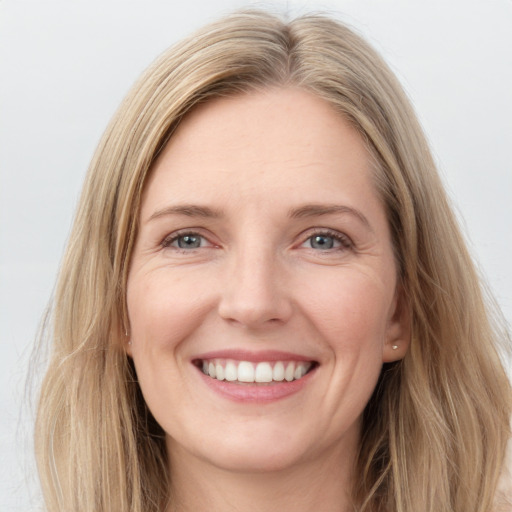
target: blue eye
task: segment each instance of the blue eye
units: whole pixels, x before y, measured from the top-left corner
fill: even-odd
[[[203,247],[206,245],[206,241],[204,237],[195,233],[182,233],[169,237],[161,244],[165,247],[171,247],[186,250],[191,250]]]
[[[316,249],[323,249],[321,250],[331,249],[334,247],[335,241],[334,237],[325,235],[315,235],[309,238],[311,248]]]
[[[340,250],[351,248],[352,244],[349,238],[341,233],[333,232],[335,233],[327,232],[319,232],[307,238],[303,244],[305,247],[321,251]]]
[[[177,247],[184,249],[193,249],[201,247],[202,237],[195,235],[184,235],[177,238],[173,243],[175,243]]]

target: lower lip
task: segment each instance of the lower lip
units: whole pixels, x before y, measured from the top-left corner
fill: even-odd
[[[289,382],[285,381],[262,385],[247,383],[242,384],[234,382],[217,380],[206,375],[198,368],[200,376],[206,385],[215,392],[223,397],[237,402],[252,403],[267,403],[276,401],[287,397],[297,393],[303,389],[310,381],[316,371],[316,367],[300,379]]]

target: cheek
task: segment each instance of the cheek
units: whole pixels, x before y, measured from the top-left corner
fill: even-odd
[[[319,408],[327,412],[330,419],[332,440],[336,440],[357,423],[373,392],[382,368],[383,356],[383,343],[385,339],[388,313],[392,298],[391,292],[374,274],[347,268],[339,268],[330,275],[330,279],[316,279],[303,288],[303,306],[309,320],[323,345],[325,357],[324,376],[325,387],[318,399]]]
[[[135,350],[143,345],[147,349],[169,348],[177,344],[191,332],[198,323],[198,319],[205,315],[205,296],[198,292],[198,286],[193,277],[184,278],[169,272],[155,272],[151,275],[147,275],[140,278],[136,276],[129,280],[127,295],[128,312],[133,346]]]
[[[304,303],[308,309],[308,315],[315,324],[316,329],[323,334],[334,350],[355,351],[359,352],[366,347],[372,346],[381,348],[385,338],[390,306],[392,299],[392,286],[387,287],[373,275],[360,272],[350,272],[342,270],[328,279],[315,279],[314,286],[304,287]]]
[[[160,425],[167,431],[177,419],[169,403],[180,407],[182,396],[186,396],[182,376],[186,362],[175,355],[181,350],[183,340],[190,339],[205,313],[201,303],[198,299],[201,295],[189,278],[185,280],[167,271],[154,271],[149,273],[130,276],[127,292],[127,305],[130,322],[131,354],[136,370],[138,381],[146,403]]]

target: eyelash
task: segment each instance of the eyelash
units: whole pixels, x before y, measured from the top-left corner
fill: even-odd
[[[339,242],[340,246],[324,249],[320,249],[317,251],[312,247],[308,248],[316,252],[326,252],[341,251],[353,248],[353,242],[348,236],[340,232],[328,229],[322,229],[318,228],[312,232],[301,242],[300,246],[302,246],[315,237],[321,237],[332,238],[335,242]],[[204,240],[209,241],[206,237],[196,231],[184,230],[169,234],[161,243],[162,248],[169,248],[178,240],[183,237],[189,236],[192,237],[199,237]],[[197,248],[185,249],[187,248],[174,247],[174,250],[185,253],[190,252]]]

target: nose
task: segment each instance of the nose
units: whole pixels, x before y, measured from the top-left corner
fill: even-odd
[[[286,284],[285,271],[278,263],[275,255],[270,251],[247,248],[232,256],[224,282],[218,309],[220,317],[231,323],[253,329],[262,328],[286,323],[291,317],[293,308],[289,289]]]

